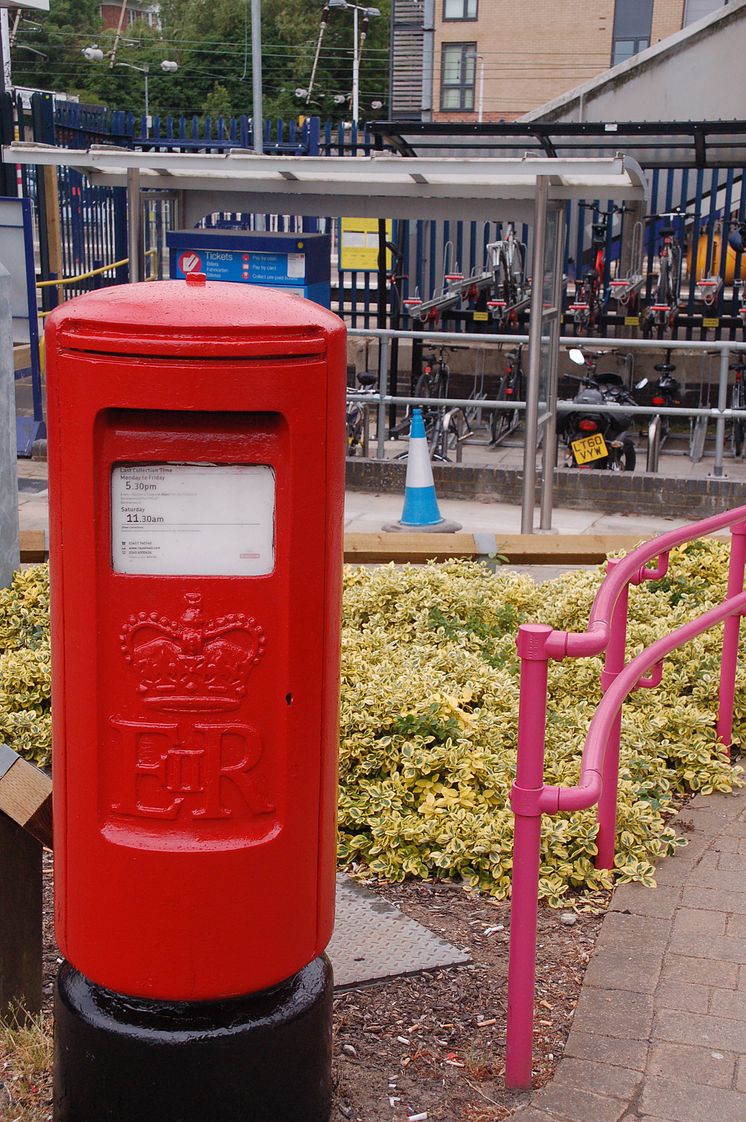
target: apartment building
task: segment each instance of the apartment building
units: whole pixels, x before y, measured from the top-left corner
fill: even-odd
[[[526,0],[520,5],[511,0],[393,0],[391,30],[391,118],[465,122],[514,120],[722,7],[722,0]]]

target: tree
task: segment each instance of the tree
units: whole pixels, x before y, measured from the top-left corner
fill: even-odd
[[[69,93],[82,93],[87,90],[91,64],[82,56],[82,50],[96,40],[102,27],[97,0],[54,0],[48,12],[31,12],[19,21],[15,44],[11,52],[13,81],[15,85],[54,90]]]
[[[161,28],[150,28],[143,20],[127,26],[126,38],[118,45],[116,61],[139,67],[148,61],[151,114],[199,115],[219,109],[226,115],[252,114],[252,57],[250,0],[163,0],[160,9]],[[353,53],[353,20],[349,11],[330,11],[310,103],[295,95],[296,88],[308,88],[321,22],[322,0],[262,0],[263,109],[265,117],[293,118],[301,112],[349,120]],[[85,60],[81,50],[95,43],[106,53],[113,47],[114,31],[102,31],[96,0],[53,0],[49,13],[33,13],[39,31],[22,30],[13,53],[14,79],[19,84],[51,88],[139,114],[143,111],[143,77],[134,70]],[[371,99],[385,102],[388,83],[388,14],[391,0],[380,0],[381,18],[372,18],[361,61],[360,76],[361,118],[376,115],[370,109]],[[178,72],[164,74],[159,67],[163,58],[178,62]],[[31,54],[29,45],[45,53],[47,60]]]
[[[224,117],[228,117],[232,115],[230,97],[226,88],[221,83],[215,82],[212,89],[205,102],[204,113],[212,118]]]

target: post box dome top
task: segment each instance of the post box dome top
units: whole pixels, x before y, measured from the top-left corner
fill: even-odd
[[[179,280],[115,286],[82,295],[58,307],[47,320],[47,338],[56,335],[59,347],[78,351],[183,357],[249,357],[324,354],[328,337],[346,330],[338,316],[307,299],[274,289],[216,281],[195,284]]]

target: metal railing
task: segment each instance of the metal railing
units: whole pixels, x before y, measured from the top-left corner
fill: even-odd
[[[728,408],[728,384],[730,359],[733,353],[746,352],[746,342],[739,343],[725,340],[698,341],[623,339],[562,336],[560,346],[586,348],[595,351],[680,351],[718,355],[717,405],[704,407],[682,406],[672,407],[604,404],[603,412],[630,414],[634,416],[690,418],[704,417],[715,422],[715,442],[713,476],[723,477],[724,467],[726,422],[735,416],[746,418],[746,413]],[[391,405],[426,405],[444,408],[479,408],[488,412],[502,409],[525,410],[524,402],[451,397],[425,399],[403,394],[392,395],[388,393],[390,345],[392,340],[418,340],[429,346],[457,343],[463,348],[467,342],[474,347],[527,343],[528,335],[504,334],[483,334],[465,337],[463,333],[439,332],[394,331],[387,329],[353,329],[348,330],[350,338],[377,339],[379,343],[377,388],[360,393],[348,391],[348,399],[364,402],[377,413],[377,432],[374,455],[377,459],[385,458],[386,406]],[[556,407],[558,414],[587,411],[588,406],[557,400]]]
[[[125,257],[117,261],[112,262],[73,276],[38,281],[34,282],[36,289],[55,288],[58,302],[62,301],[64,297],[64,290],[66,286],[76,285],[85,280],[104,276],[112,270],[129,263],[129,258]],[[144,256],[151,259],[151,275],[144,279],[148,281],[158,280],[158,263],[159,253],[155,247],[144,252]],[[47,316],[52,312],[48,311],[39,313],[40,318]]]
[[[661,682],[663,659],[672,651],[724,621],[716,731],[725,751],[731,743],[740,618],[746,611],[744,572],[746,561],[746,505],[667,533],[642,545],[623,558],[609,561],[609,570],[595,598],[586,632],[570,633],[539,624],[520,625],[516,642],[521,665],[516,778],[509,797],[515,817],[508,993],[506,1080],[509,1087],[530,1087],[531,1079],[539,872],[542,815],[597,807],[598,830],[596,867],[610,870],[614,864],[622,704],[636,688],[655,688]],[[629,585],[663,578],[668,570],[669,553],[674,547],[729,527],[731,544],[726,600],[650,645],[625,665]],[[584,745],[579,782],[571,788],[544,784],[544,759],[549,661],[598,655],[605,652],[605,664],[600,678],[604,696],[591,722]]]

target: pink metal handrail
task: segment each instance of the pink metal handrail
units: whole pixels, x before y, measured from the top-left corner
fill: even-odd
[[[521,664],[516,778],[510,796],[515,818],[506,1062],[506,1084],[511,1087],[530,1087],[531,1069],[541,827],[541,814],[586,809],[598,803],[598,868],[613,868],[614,859],[621,711],[625,698],[636,688],[653,688],[661,682],[663,660],[669,652],[724,621],[717,733],[723,745],[730,745],[741,614],[746,614],[746,595],[743,591],[746,560],[746,505],[668,533],[640,546],[622,559],[612,560],[592,607],[586,632],[570,633],[539,624],[520,626],[516,642]],[[726,527],[731,528],[731,549],[726,600],[722,604],[658,640],[624,666],[629,584],[661,579],[667,572],[670,549]],[[576,786],[565,788],[544,785],[544,751],[546,720],[548,661],[599,654],[606,651],[601,681],[605,695],[590,723],[582,757],[580,777]],[[656,567],[647,566],[656,557]]]

